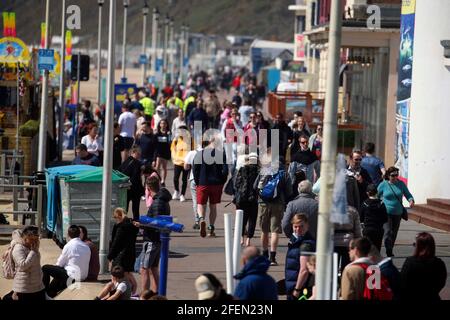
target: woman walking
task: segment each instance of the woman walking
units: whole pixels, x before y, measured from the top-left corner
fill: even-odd
[[[386,171],[385,180],[377,187],[379,198],[382,200],[386,207],[388,216],[388,222],[384,225],[385,235],[384,243],[386,250],[386,255],[390,257],[394,256],[393,250],[403,214],[406,209],[403,207],[402,200],[404,196],[407,199],[411,208],[414,206],[414,199],[407,187],[403,182],[398,179],[399,171],[396,167],[391,167]]]
[[[184,139],[189,137],[183,136],[182,132],[187,132],[187,127],[185,126],[178,127],[183,131],[177,133],[171,144],[171,150],[172,160],[174,164],[174,186],[175,190],[172,197],[172,200],[180,199],[180,203],[185,201],[185,195],[187,186],[187,182],[189,170],[184,170],[185,158],[190,149],[189,140],[187,143]],[[179,179],[182,174],[182,187],[180,193],[179,183]]]
[[[155,136],[156,143],[156,147],[155,154],[156,162],[154,166],[158,172],[161,177],[161,185],[165,188],[165,182],[167,175],[167,162],[171,159],[170,140],[170,133],[168,124],[167,120],[161,120],[157,127],[157,132]]]

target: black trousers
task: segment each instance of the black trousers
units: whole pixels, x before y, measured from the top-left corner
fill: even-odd
[[[334,248],[334,252],[338,254],[338,266],[340,263],[339,271],[342,275],[342,273],[346,265],[350,264],[349,248],[345,246],[335,246]]]
[[[243,210],[242,236],[246,235],[245,234],[247,223],[248,223],[247,233],[247,237],[252,239],[254,235],[257,222],[258,212],[258,205],[255,201],[255,203],[245,203],[237,206],[236,205],[237,209]]]
[[[385,234],[384,243],[386,250],[386,254],[388,255],[392,255],[393,253],[393,247],[394,247],[397,236],[401,221],[401,215],[388,215],[388,222],[384,224],[384,228]]]
[[[42,267],[43,275],[43,282],[47,293],[49,297],[54,298],[59,292],[67,287],[67,281],[69,277],[65,269],[61,267],[53,265],[45,265]],[[54,279],[50,282],[51,277]]]
[[[141,196],[138,194],[129,190],[128,189],[127,196],[127,211],[128,213],[129,203],[131,200],[132,202],[132,207],[133,219],[135,220],[139,220],[140,212],[140,206]]]
[[[187,186],[187,182],[188,178],[189,170],[184,170],[184,167],[182,166],[174,165],[174,187],[177,192],[179,192],[179,179],[181,174],[182,176],[182,184],[181,195],[185,195]]]
[[[381,249],[384,232],[383,228],[375,229],[377,228],[364,228],[363,232],[363,236],[369,238],[374,246],[380,251]]]

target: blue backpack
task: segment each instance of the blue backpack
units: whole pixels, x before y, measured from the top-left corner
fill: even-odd
[[[279,196],[278,187],[280,181],[284,175],[285,174],[284,170],[279,170],[276,174],[269,176],[266,177],[265,180],[263,187],[259,189],[259,195],[262,200],[268,202],[275,200]]]

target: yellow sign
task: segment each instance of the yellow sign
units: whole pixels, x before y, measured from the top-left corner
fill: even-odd
[[[5,37],[0,39],[0,63],[16,64],[19,63],[24,64],[28,64],[31,58],[30,52],[25,44],[21,39],[13,37]]]
[[[61,72],[61,57],[58,51],[55,50],[54,53],[54,58],[56,63],[55,66],[54,70],[50,72],[50,78],[59,78],[59,76]]]
[[[416,1],[417,0],[403,0],[402,2],[402,6],[401,13],[402,15],[413,14],[415,13]]]

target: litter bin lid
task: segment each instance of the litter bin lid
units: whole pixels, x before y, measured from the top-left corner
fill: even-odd
[[[103,179],[103,167],[93,167],[92,170],[88,170],[75,174],[70,175],[65,177],[64,180],[67,182],[81,182],[90,183],[101,182]],[[123,182],[127,182],[129,179],[129,177],[118,171],[114,170],[112,172],[112,181],[118,183]]]

